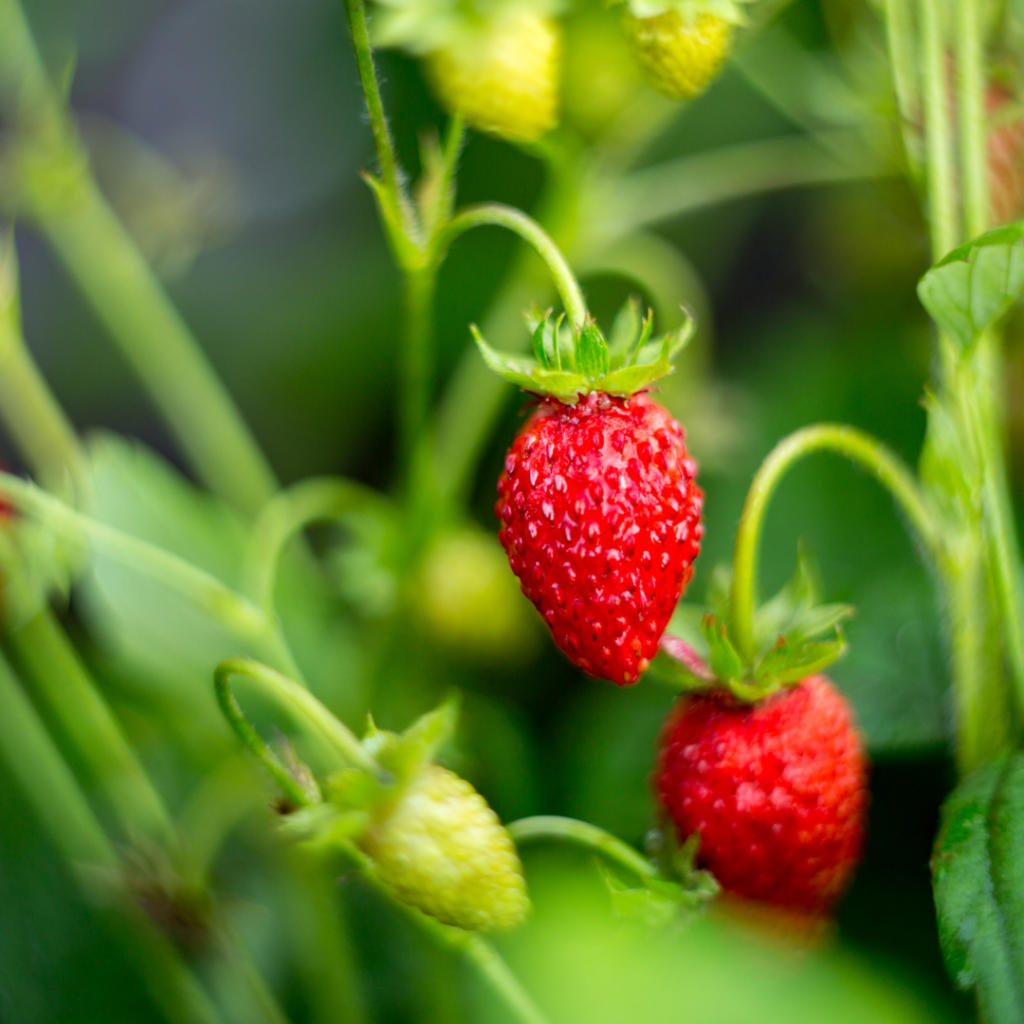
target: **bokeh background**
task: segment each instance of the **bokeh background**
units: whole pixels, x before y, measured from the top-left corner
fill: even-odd
[[[53,67],[75,62],[71,99],[105,188],[238,403],[283,482],[328,472],[390,487],[401,287],[360,172],[375,162],[341,3],[330,0],[28,0],[26,10]],[[665,127],[636,158],[640,166],[763,139],[864,124],[864,180],[760,190],[660,220],[651,230],[673,253],[670,288],[700,314],[699,336],[661,395],[686,427],[706,497],[706,539],[687,601],[701,602],[715,565],[727,561],[744,492],[760,460],[786,432],[816,420],[843,420],[877,434],[913,463],[922,441],[931,338],[913,288],[928,259],[916,193],[903,174],[875,14],[866,3],[795,0],[701,99],[670,111],[628,69],[610,12],[584,3],[568,17],[567,96],[576,137],[601,136],[617,105],[640,100]],[[616,993],[662,992],[650,1018],[711,1020],[830,1019],[970,1020],[971,1007],[946,980],[936,941],[927,865],[940,802],[954,780],[940,607],[896,509],[867,476],[826,455],[796,468],[773,503],[762,550],[765,592],[791,573],[799,540],[818,561],[826,599],[857,606],[834,678],[853,703],[874,760],[868,853],[823,959],[781,968],[749,937],[702,924],[659,941],[607,929],[608,899],[592,861],[577,854],[538,849],[525,857],[538,908],[530,925],[502,947],[560,1021],[615,1020]],[[355,680],[373,675],[377,720],[398,729],[453,686],[466,693],[459,740],[448,761],[474,781],[506,820],[537,812],[579,816],[639,845],[653,818],[648,779],[657,731],[673,697],[650,679],[628,692],[581,677],[531,625],[510,648],[478,652],[435,636],[428,612],[387,632],[378,624],[394,581],[378,543],[355,530],[314,535],[332,565],[331,626],[305,649],[322,694],[349,717],[365,709]],[[188,487],[177,451],[129,370],[43,240],[26,224],[18,227],[25,333],[40,366],[78,429],[95,437],[101,516],[224,572],[243,542],[240,524]],[[164,789],[178,804],[233,751],[205,680],[228,642],[132,574],[101,563],[63,614]],[[69,874],[8,779],[0,787],[0,1021],[156,1020],[130,949]],[[213,888],[295,1020],[333,1020],[314,993],[330,960],[291,907],[292,864],[269,834],[256,770],[237,760],[240,820],[215,865]],[[325,897],[349,922],[349,948],[367,1020],[504,1019],[462,969],[358,884],[335,883]],[[472,363],[467,323],[483,320],[523,250],[514,237],[483,231],[460,242],[442,273],[436,321],[437,395]],[[540,156],[471,133],[460,165],[459,201],[494,199],[536,211],[547,181]],[[379,64],[403,162],[416,173],[418,136],[445,123],[414,60],[384,52]],[[492,493],[504,449],[523,417],[524,397],[503,385],[500,413],[470,474],[465,516],[493,536]],[[637,285],[607,272],[583,279],[593,310],[606,319]],[[167,465],[109,439],[109,433],[139,440]],[[780,105],[763,86],[775,74],[788,94]],[[621,971],[634,979],[619,990],[601,979]],[[17,467],[17,452],[0,436],[0,456]],[[554,301],[538,269],[536,301]],[[817,75],[842,89],[814,89]]]

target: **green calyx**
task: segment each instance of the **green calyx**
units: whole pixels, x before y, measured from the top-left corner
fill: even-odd
[[[621,0],[632,15],[641,19],[652,18],[671,13],[677,14],[684,25],[691,25],[704,16],[711,16],[733,24],[741,25],[746,23],[746,5],[753,0]]]
[[[757,654],[744,660],[730,636],[725,615],[684,606],[677,609],[650,670],[656,677],[683,692],[725,691],[740,702],[753,703],[821,671],[842,655],[847,647],[839,624],[854,612],[847,604],[817,604],[817,586],[807,559],[801,551],[793,579],[757,611],[754,622]],[[724,596],[728,588],[722,584],[717,589]],[[724,598],[715,603],[724,607]]]
[[[693,334],[694,322],[688,314],[682,327],[655,339],[651,339],[652,315],[641,318],[638,302],[630,299],[619,313],[607,340],[591,318],[574,327],[565,323],[563,315],[553,319],[551,311],[542,315],[535,311],[527,317],[533,341],[533,357],[500,353],[489,346],[475,326],[471,326],[473,337],[487,365],[505,380],[533,393],[552,397],[567,404],[575,404],[580,397],[592,391],[627,396],[641,390],[672,371],[672,359]]]

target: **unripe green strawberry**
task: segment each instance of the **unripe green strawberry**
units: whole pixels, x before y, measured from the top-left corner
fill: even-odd
[[[520,861],[511,838],[483,797],[465,780],[438,765],[429,764],[407,784],[396,801],[362,839],[362,845],[373,860],[379,877],[404,901],[447,924],[473,931],[497,931],[510,929],[521,923],[530,909]]]
[[[674,8],[650,17],[639,16],[628,6],[625,15],[625,27],[636,55],[653,87],[669,97],[687,99],[701,93],[717,74],[731,47],[733,25],[727,20],[713,13],[699,13],[688,19]]]
[[[450,111],[461,113],[470,127],[516,142],[534,141],[552,129],[557,121],[558,91],[561,55],[561,39],[559,27],[553,19],[526,8],[514,7],[457,35],[426,56],[426,67],[440,100]]]
[[[492,664],[521,664],[536,653],[540,636],[534,617],[521,597],[519,585],[499,547],[495,545],[491,535],[475,527],[462,527],[443,532],[427,551],[419,575],[415,607],[420,625],[438,646],[457,655]]]

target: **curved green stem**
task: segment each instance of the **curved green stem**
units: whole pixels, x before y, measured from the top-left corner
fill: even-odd
[[[9,474],[0,473],[0,493],[24,513],[34,518],[59,535],[75,540],[85,537],[117,561],[144,571],[193,600],[218,620],[250,639],[267,642],[273,628],[261,610],[206,572],[158,547],[80,513],[31,484]]]
[[[560,816],[535,816],[518,820],[508,825],[508,831],[517,844],[540,840],[550,840],[570,843],[601,855],[642,879],[649,879],[657,874],[656,868],[632,847],[599,827],[578,820]]]
[[[314,523],[339,519],[359,508],[387,508],[387,500],[375,491],[363,485],[340,478],[323,477],[308,479],[278,493],[264,508],[253,525],[245,563],[245,593],[267,612],[271,609],[278,565],[282,554],[289,541],[306,527]]]
[[[816,451],[829,450],[846,456],[862,466],[892,494],[918,535],[926,552],[934,558],[940,550],[941,538],[934,516],[924,499],[917,481],[897,456],[873,437],[855,428],[838,424],[818,424],[801,429],[785,438],[769,453],[756,474],[745,501],[735,541],[729,615],[731,636],[742,657],[751,658],[755,654],[754,615],[756,596],[756,560],[765,510],[781,478],[799,460]]]
[[[240,738],[266,766],[292,799],[303,805],[311,802],[308,796],[300,797],[301,790],[279,760],[254,730],[234,697],[230,682],[232,675],[244,678],[280,706],[287,708],[302,720],[316,736],[347,764],[379,777],[381,768],[351,731],[303,686],[288,677],[253,659],[233,658],[218,664],[214,674],[214,687],[221,710]],[[281,772],[292,781],[287,788]]]
[[[583,294],[566,260],[549,235],[531,218],[517,209],[496,203],[489,203],[467,208],[454,216],[438,236],[438,250],[443,253],[458,236],[474,228],[486,226],[503,227],[517,234],[534,248],[546,264],[557,288],[567,315],[574,326],[578,328],[584,324],[588,315]]]

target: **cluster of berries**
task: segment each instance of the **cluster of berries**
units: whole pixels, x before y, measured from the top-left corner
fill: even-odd
[[[641,387],[629,394],[615,394],[616,373],[552,377],[541,361],[526,388],[544,396],[508,452],[498,488],[499,537],[524,591],[549,626],[556,644],[581,670],[623,686],[635,683],[653,658],[691,572],[700,546],[702,497],[680,425]],[[733,894],[811,914],[826,912],[844,889],[860,856],[866,798],[864,754],[844,699],[823,676],[772,681],[758,674],[759,688],[732,686],[705,672],[701,691],[684,696],[663,727],[655,775],[657,793],[681,840],[698,836],[700,862]],[[556,382],[569,400],[544,393],[546,378]],[[664,362],[647,366],[651,378],[663,371]],[[522,383],[521,367],[508,378]]]
[[[534,142],[557,124],[562,45],[562,36],[553,0],[508,0],[457,5],[445,0],[380,0],[374,31],[379,45],[397,46],[424,59],[427,74],[439,99],[449,111],[461,114],[472,128],[514,141]],[[718,72],[731,46],[734,25],[741,22],[741,0],[619,0],[623,9],[623,28],[635,55],[653,87],[669,97],[687,99],[702,92]]]

